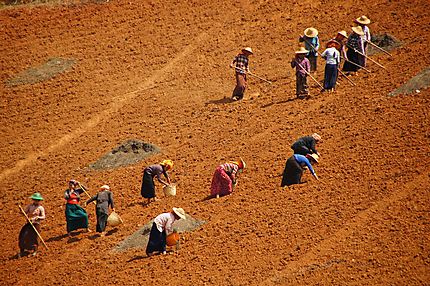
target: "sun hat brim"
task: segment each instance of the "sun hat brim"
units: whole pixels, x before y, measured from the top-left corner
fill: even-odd
[[[176,215],[177,215],[182,219],[186,219],[185,211],[181,208],[175,208],[174,206],[173,211]]]

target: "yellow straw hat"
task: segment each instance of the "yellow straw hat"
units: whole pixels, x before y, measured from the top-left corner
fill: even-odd
[[[252,47],[246,47],[242,49],[242,52],[246,51],[247,52],[251,54],[253,54],[253,52],[251,48]]]
[[[353,21],[359,24],[366,25],[371,23],[370,19],[366,16],[364,15],[354,20],[356,21]]]
[[[346,38],[348,37],[348,35],[346,31],[342,30],[343,31],[339,31],[338,34],[339,34]]]
[[[310,38],[316,37],[318,34],[318,30],[312,27],[308,28],[304,30],[304,35]]]
[[[163,166],[164,166],[169,169],[172,169],[173,167],[173,162],[170,160],[164,160],[159,164]]]
[[[298,51],[295,52],[295,54],[308,54],[306,53],[310,52],[303,47],[300,47]]]
[[[357,34],[361,36],[365,35],[364,34],[364,32],[361,26],[355,26],[357,27],[352,27],[352,31]]]
[[[182,219],[186,219],[186,215],[185,211],[181,208],[177,208],[173,207],[173,212],[177,215]]]
[[[317,163],[318,163],[319,157],[317,154],[309,154],[305,157],[311,158]]]

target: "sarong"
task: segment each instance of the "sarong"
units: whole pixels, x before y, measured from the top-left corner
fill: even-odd
[[[324,85],[324,89],[331,89],[335,88],[337,77],[338,72],[337,69],[337,65],[335,64],[326,64],[325,68]]]
[[[38,243],[38,238],[37,234],[34,230],[30,223],[26,223],[22,228],[19,234],[18,244],[19,244],[20,251],[23,252],[27,250],[37,250],[39,242]],[[40,224],[38,223],[34,223],[36,224],[33,224],[39,233],[40,233]]]
[[[233,93],[232,97],[235,97],[239,99],[243,99],[247,84],[246,79],[246,74],[242,74],[238,72],[236,72],[236,86],[234,90],[233,89]]]
[[[147,198],[153,198],[156,196],[155,193],[155,187],[153,179],[151,175],[145,172],[143,177],[142,180],[141,193],[142,197]]]
[[[295,184],[300,184],[301,182],[301,178],[303,173],[303,169],[302,168],[297,161],[296,161],[294,156],[291,156],[287,161],[283,172],[283,176],[282,180],[281,187],[287,186]]]
[[[77,204],[66,204],[66,208],[65,212],[67,224],[67,231],[68,233],[75,230],[83,228],[88,228],[88,216],[85,210]]]
[[[296,73],[296,94],[298,97],[302,95],[307,95],[309,94],[308,89],[307,80],[307,76],[299,73]]]
[[[215,171],[213,177],[211,185],[211,195],[214,196],[218,195],[222,196],[231,194],[233,191],[233,183],[230,177],[229,176],[221,166],[218,166]]]
[[[149,254],[153,253],[155,251],[163,252],[166,251],[166,235],[165,231],[161,232],[158,230],[155,222],[153,222],[149,237],[148,244],[147,243],[146,253]]]
[[[347,51],[348,62],[346,60],[343,66],[343,71],[350,72],[356,72],[361,68],[349,62],[352,62],[356,64],[361,65],[361,58],[362,56],[360,55],[352,49],[349,48]]]

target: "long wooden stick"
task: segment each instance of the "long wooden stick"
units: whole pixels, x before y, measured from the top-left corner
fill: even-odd
[[[93,198],[91,196],[82,185],[78,182],[79,187],[82,189],[89,198]],[[93,201],[94,204],[97,204],[95,203],[97,202]]]
[[[349,60],[342,57],[341,58],[350,63],[354,65],[359,67],[369,73],[370,73],[372,72],[368,69],[360,65]]]
[[[342,75],[354,86],[356,86],[356,84],[343,73],[339,68],[338,66],[337,68],[338,72]],[[311,45],[313,44],[309,42],[303,37],[305,36],[301,36],[305,42],[309,44],[322,58],[322,54],[317,50],[315,46]]]
[[[353,48],[348,45],[347,44],[348,48],[352,48],[355,52],[363,56],[376,64],[382,68],[386,70],[387,70],[384,66],[371,58],[355,49],[356,48]]]
[[[47,250],[48,250],[48,247],[42,237],[33,224],[23,209],[20,205],[18,205],[20,209],[26,218],[27,220],[33,228],[37,235],[40,239]]]
[[[365,41],[370,44],[376,48],[387,54],[391,57],[392,57],[392,53],[391,55],[389,52],[382,48],[372,42],[368,40]]]
[[[246,70],[241,69],[237,67],[235,67],[235,69],[243,72],[250,75],[255,77],[266,82],[270,84],[272,84],[272,82],[252,73],[251,72],[247,72]]]
[[[295,63],[302,69],[304,69],[302,70],[306,72],[305,73],[309,76],[323,89],[325,88],[310,74],[301,64],[299,64],[296,60]]]

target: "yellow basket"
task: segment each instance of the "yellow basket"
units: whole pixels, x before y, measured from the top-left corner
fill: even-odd
[[[174,184],[169,184],[171,185],[164,186],[163,189],[165,195],[168,196],[175,196],[176,194],[176,185]]]

